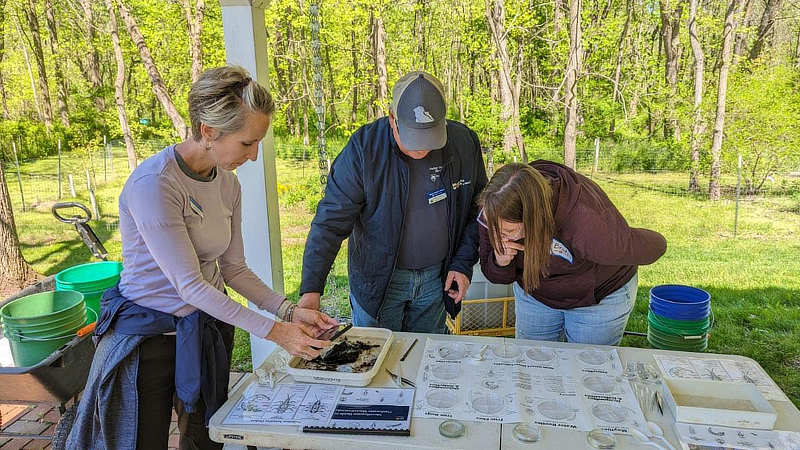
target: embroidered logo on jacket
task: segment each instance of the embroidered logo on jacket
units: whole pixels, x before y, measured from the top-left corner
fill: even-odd
[[[560,257],[565,260],[571,264],[573,263],[573,257],[569,249],[560,241],[554,238],[553,237],[551,244],[550,254],[556,256]]]

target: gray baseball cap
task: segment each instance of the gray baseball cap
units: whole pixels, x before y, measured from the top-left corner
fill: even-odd
[[[407,74],[398,80],[393,87],[393,95],[391,108],[395,118],[402,145],[412,151],[441,149],[447,143],[446,118],[446,105],[443,87],[437,78],[424,71],[415,71]]]

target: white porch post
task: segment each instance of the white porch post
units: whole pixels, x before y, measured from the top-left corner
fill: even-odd
[[[284,292],[282,263],[273,132],[271,128],[261,144],[258,161],[242,165],[237,171],[242,188],[242,229],[245,253],[248,264],[274,291]],[[247,69],[256,81],[268,88],[268,63],[266,45],[265,14],[266,0],[220,0],[221,5],[227,62]],[[276,346],[273,342],[251,335],[252,367],[257,368]],[[250,308],[258,309],[251,303]]]

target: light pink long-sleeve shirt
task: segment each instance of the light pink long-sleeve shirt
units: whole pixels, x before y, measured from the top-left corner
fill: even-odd
[[[222,293],[226,285],[263,309],[276,313],[286,297],[271,290],[246,264],[241,233],[241,186],[232,172],[220,168],[212,181],[199,181],[188,176],[179,168],[172,145],[146,160],[133,171],[125,185],[119,199],[120,225],[124,269],[121,275],[120,292],[127,298],[142,306],[178,316],[185,316],[199,309],[216,318],[241,328],[259,337],[266,337],[275,322],[241,305]]]

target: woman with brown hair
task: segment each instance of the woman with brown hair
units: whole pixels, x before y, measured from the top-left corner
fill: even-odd
[[[602,189],[591,180],[560,164],[540,160],[529,164],[508,164],[496,172],[480,199],[482,210],[479,216],[481,269],[488,280],[500,284],[513,284],[515,294],[516,334],[518,338],[553,341],[562,340],[579,343],[617,345],[620,341],[636,298],[638,266],[654,263],[666,250],[666,240],[659,233],[646,229],[630,227]]]

